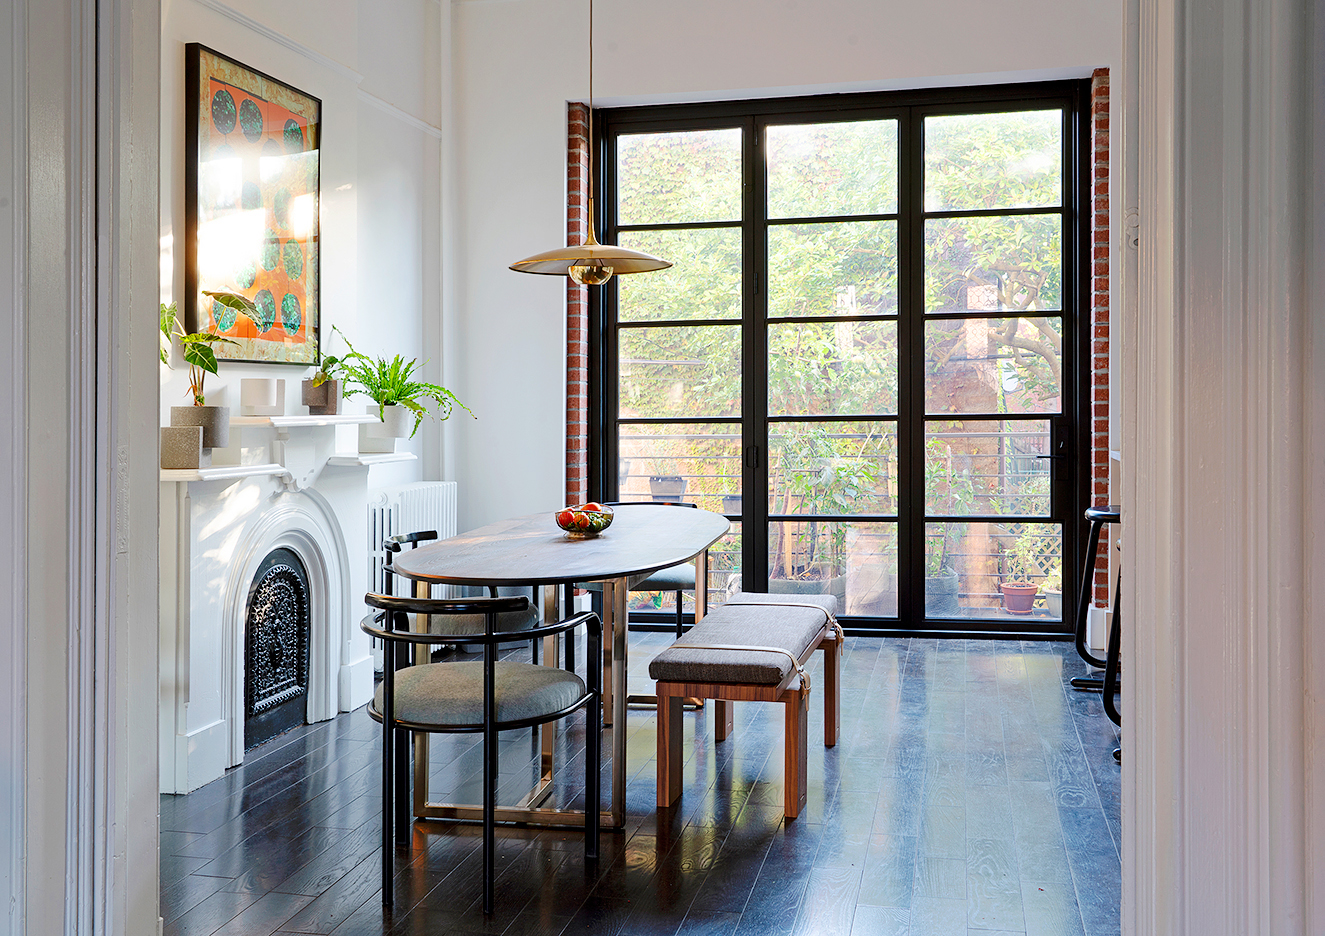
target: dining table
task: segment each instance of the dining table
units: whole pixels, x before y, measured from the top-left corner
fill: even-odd
[[[603,582],[603,722],[610,735],[610,805],[600,813],[604,828],[621,828],[624,824],[626,765],[626,683],[628,660],[627,599],[631,585],[658,570],[693,560],[696,567],[695,621],[703,618],[707,603],[708,548],[730,530],[725,516],[701,509],[675,509],[654,504],[625,504],[615,507],[612,525],[594,537],[578,537],[561,531],[551,511],[506,519],[396,555],[392,562],[395,574],[413,581],[418,591],[436,585],[483,586],[495,595],[501,586],[533,586],[541,589],[544,621],[559,619],[559,589],[587,582]],[[497,820],[551,826],[583,826],[585,811],[547,805],[554,773],[555,724],[542,725],[540,777],[533,789],[514,806],[497,807]],[[418,818],[481,819],[479,806],[428,802],[428,734],[415,733],[413,814]],[[543,664],[557,666],[560,656],[557,638],[547,638],[543,655]]]

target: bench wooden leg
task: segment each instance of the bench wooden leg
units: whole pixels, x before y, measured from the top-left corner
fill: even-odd
[[[657,807],[671,807],[681,796],[683,755],[682,738],[682,697],[658,695],[657,700]]]
[[[734,703],[729,700],[717,699],[715,703],[715,717],[716,721],[715,736],[717,742],[723,741],[734,732]]]
[[[786,819],[795,819],[806,805],[808,780],[807,751],[808,694],[795,689],[784,694],[785,725],[784,760],[784,815]]]
[[[826,639],[820,646],[824,653],[824,743],[826,747],[836,746],[840,736],[840,666],[842,650],[842,642],[836,638]]]

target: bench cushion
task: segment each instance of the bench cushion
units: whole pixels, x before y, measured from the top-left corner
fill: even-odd
[[[483,726],[483,662],[448,662],[410,666],[397,672],[395,691],[395,717],[404,721],[457,728]],[[497,661],[496,666],[495,702],[497,722],[504,722],[547,717],[572,705],[584,696],[586,688],[580,677],[559,668],[512,661]],[[383,706],[383,687],[378,685],[373,706],[381,713]]]
[[[781,653],[760,651],[687,649],[687,645],[718,644],[783,648],[799,659],[810,649],[826,622],[825,614],[814,608],[761,603],[757,606],[725,605],[707,616],[675,643],[652,660],[649,667],[650,677],[656,681],[707,683],[729,683],[777,686],[793,671],[792,661]]]
[[[838,610],[836,597],[829,594],[775,594],[736,592],[728,598],[727,605],[752,604],[780,604],[784,605],[811,604],[822,608],[835,616]]]

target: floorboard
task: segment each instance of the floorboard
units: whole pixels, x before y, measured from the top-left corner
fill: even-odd
[[[244,764],[192,794],[161,797],[161,907],[165,934],[383,936],[387,934],[677,936],[840,934],[844,936],[995,936],[1117,936],[1121,885],[1119,770],[1111,756],[1120,736],[1103,712],[1099,696],[1072,692],[1066,681],[1084,669],[1068,643],[851,637],[847,640],[842,668],[842,731],[839,746],[826,750],[814,731],[822,716],[822,698],[812,699],[807,806],[790,824],[781,817],[781,707],[740,702],[733,737],[716,746],[712,711],[687,714],[682,800],[670,811],[654,807],[655,716],[647,707],[628,711],[627,829],[603,834],[600,862],[585,866],[581,835],[565,830],[499,828],[495,914],[481,913],[481,847],[476,826],[450,822],[416,822],[409,847],[396,851],[395,909],[383,910],[380,889],[380,729],[360,710],[286,733],[249,752]],[[430,797],[457,800],[479,795],[482,764],[477,738],[433,738]],[[556,801],[583,804],[584,721],[577,717],[558,732]],[[501,741],[501,796],[512,801],[537,771],[537,741],[529,731],[508,733]],[[671,639],[662,633],[632,634],[630,691],[648,693],[647,661]],[[821,686],[817,654],[810,673]]]

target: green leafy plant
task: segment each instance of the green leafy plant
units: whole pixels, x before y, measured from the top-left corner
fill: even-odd
[[[311,378],[313,387],[317,387],[337,378],[337,375],[345,371],[345,363],[343,359],[334,355],[322,355],[318,369]]]
[[[415,421],[410,435],[412,439],[428,410],[427,404],[430,400],[436,409],[436,417],[441,420],[449,418],[455,405],[474,415],[452,392],[438,385],[414,379],[414,373],[418,366],[417,359],[406,360],[399,354],[390,359],[383,357],[371,358],[357,351],[343,333],[334,328],[350,351],[337,361],[345,376],[346,384],[345,397],[363,393],[379,405],[379,418],[384,418],[386,405],[402,405],[414,413]]]
[[[1028,533],[1024,533],[1016,537],[1012,545],[1003,555],[1003,572],[1005,584],[1015,584],[1020,583],[1031,584],[1034,577],[1040,574],[1040,567],[1036,549],[1036,542],[1040,537]]]
[[[1045,577],[1041,585],[1043,591],[1048,592],[1062,592],[1062,570],[1060,561],[1055,561],[1050,564],[1046,571]]]
[[[212,346],[218,344],[238,344],[231,339],[209,332],[187,333],[179,319],[177,306],[174,302],[168,306],[162,302],[160,306],[160,328],[161,336],[160,359],[169,368],[172,339],[178,339],[184,359],[189,364],[190,387],[195,407],[205,405],[204,384],[206,374],[218,374],[218,361]],[[202,291],[205,295],[222,305],[246,316],[257,323],[257,309],[251,301],[236,293],[225,291]]]

